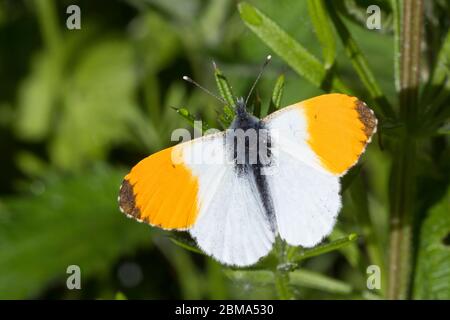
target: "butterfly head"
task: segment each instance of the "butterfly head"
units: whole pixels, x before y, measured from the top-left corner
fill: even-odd
[[[248,114],[246,110],[246,104],[243,97],[239,97],[241,98],[237,98],[236,102],[235,111],[236,116],[242,118],[242,117],[246,117]]]
[[[251,87],[247,96],[245,100],[241,97],[237,98],[236,102],[235,109],[236,118],[242,121],[248,119],[250,116],[246,109],[246,106],[259,80],[260,79],[265,68],[271,59],[271,55],[268,55],[261,68],[259,73]],[[213,93],[196,82],[187,76],[183,76],[183,80],[191,83],[202,90],[206,93],[215,98],[224,104],[228,104],[225,99]],[[213,67],[216,68],[215,62]]]
[[[234,107],[235,111],[235,117],[233,121],[230,126],[230,128],[235,129],[239,128],[244,130],[253,129],[257,128],[260,120],[256,117],[247,111],[245,99],[241,97],[236,99],[236,103]]]

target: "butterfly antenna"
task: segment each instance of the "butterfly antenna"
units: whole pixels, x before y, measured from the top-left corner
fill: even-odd
[[[183,76],[183,80],[184,80],[194,85],[209,95],[215,98],[221,102],[226,105],[227,104],[224,99],[218,96],[202,86],[195,81],[189,77],[187,76]]]
[[[261,67],[260,71],[251,88],[249,92],[245,101],[245,105],[247,105],[248,101],[256,86],[265,68],[268,64],[273,56],[269,55],[266,58],[266,59]]]

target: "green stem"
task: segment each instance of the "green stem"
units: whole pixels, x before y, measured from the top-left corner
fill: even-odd
[[[309,249],[300,248],[293,256],[290,261],[292,263],[298,263],[308,258],[324,254],[332,251],[337,250],[350,244],[358,239],[358,235],[354,233],[349,235],[328,243],[325,243]]]
[[[404,1],[402,12],[401,39],[400,58],[400,115],[412,131],[415,128],[418,104],[418,94],[420,78],[420,48],[423,23],[423,0]]]
[[[409,294],[411,267],[412,237],[413,212],[414,204],[415,172],[416,145],[414,129],[417,123],[419,77],[420,73],[420,48],[423,18],[423,0],[411,0],[403,2],[401,33],[401,43],[399,60],[400,70],[400,116],[406,127],[406,132],[399,139],[392,174],[390,230],[389,275],[388,298],[393,299],[407,299]]]
[[[329,12],[337,32],[344,46],[345,51],[360,79],[365,86],[373,100],[375,104],[373,107],[377,113],[389,118],[395,118],[395,112],[387,99],[383,93],[370,68],[369,67],[368,62],[366,58],[339,15],[334,7],[330,7]]]
[[[355,214],[363,236],[366,245],[370,263],[375,264],[379,266],[383,275],[382,279],[386,281],[385,272],[385,265],[383,257],[383,250],[379,239],[378,239],[370,213],[368,195],[366,187],[363,181],[362,176],[358,176],[349,188],[350,194],[356,210]],[[387,288],[383,286],[382,289],[384,290]]]
[[[400,59],[398,58],[400,55],[400,43],[401,21],[401,9],[402,7],[401,0],[391,0],[391,7],[393,12],[394,18],[394,23],[393,27],[394,31],[394,70],[395,86],[397,91],[400,91]]]
[[[59,26],[55,5],[54,1],[44,0],[35,0],[35,4],[38,22],[47,48],[54,52],[58,50],[60,46],[61,38],[61,34],[58,26]]]
[[[279,298],[279,299],[286,300],[292,299],[294,298],[289,282],[289,270],[285,267],[288,262],[287,257],[287,247],[286,243],[282,240],[278,238],[276,243],[278,256],[279,261],[276,269],[274,273],[275,277],[275,285]]]

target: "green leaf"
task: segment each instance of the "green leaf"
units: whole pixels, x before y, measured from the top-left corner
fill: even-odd
[[[55,126],[54,122],[58,117],[58,113],[64,103],[61,100],[69,62],[71,67],[79,56],[79,48],[84,45],[84,41],[92,34],[95,27],[86,27],[85,32],[66,34],[62,40],[55,1],[33,1],[40,30],[45,43],[45,50],[32,55],[31,64],[31,70],[19,87],[18,94],[18,115],[15,129],[19,137],[33,142],[40,141],[49,136]]]
[[[322,47],[323,56],[325,65],[325,69],[330,69],[333,65],[335,60],[336,52],[336,45],[332,25],[329,17],[323,0],[308,0],[308,8],[309,14],[315,30],[315,33]]]
[[[334,24],[336,30],[343,44],[345,51],[360,79],[368,91],[374,101],[375,105],[373,106],[376,112],[390,118],[394,118],[395,114],[389,102],[381,90],[369,66],[366,58],[344,23],[339,16],[334,7],[330,4],[328,11]]]
[[[51,123],[52,115],[57,107],[56,102],[60,94],[60,88],[59,88],[62,70],[61,55],[54,55],[47,52],[42,52],[33,59],[33,63],[31,68],[31,72],[19,88],[17,125],[16,126],[17,132],[20,137],[32,141],[37,141],[41,140],[47,136],[51,128]]]
[[[341,180],[341,193],[342,193],[348,189],[348,188],[359,175],[361,171],[362,166],[361,164],[357,164],[350,169]]]
[[[214,62],[214,74],[217,86],[221,96],[227,104],[223,107],[223,113],[219,115],[219,120],[224,128],[228,128],[234,118],[235,113],[233,109],[236,103],[236,98],[233,92],[232,88],[227,79],[220,70]]]
[[[117,292],[115,296],[114,300],[128,300],[126,296],[121,292]]]
[[[245,270],[239,270],[225,269],[224,272],[227,277],[232,281],[245,282],[249,282],[254,284],[263,285],[274,285],[274,272],[267,270],[253,270],[249,271]]]
[[[447,115],[448,113],[448,98],[450,94],[450,29],[444,38],[442,45],[437,56],[437,60],[434,66],[430,80],[425,89],[423,100],[430,105],[426,109],[427,112],[435,115],[437,121],[440,121],[447,116],[438,113],[441,111],[447,109]]]
[[[301,288],[307,288],[320,290],[325,292],[341,294],[349,294],[353,291],[352,286],[342,281],[337,280],[323,275],[319,273],[303,269],[297,270],[290,273],[290,283]]]
[[[190,112],[188,109],[181,107],[183,108],[179,108],[173,107],[172,108],[195,129],[199,129],[196,124],[197,120]],[[200,129],[202,132],[203,133],[210,129],[209,125],[206,123],[202,121],[201,124],[202,124]]]
[[[129,141],[137,144],[141,146],[145,152],[154,151],[158,150],[164,147],[165,145],[161,136],[156,127],[146,116],[143,111],[137,110],[137,112],[133,112],[128,119],[129,123],[126,125],[129,129],[130,134]]]
[[[225,274],[223,273],[223,269],[221,264],[211,259],[207,259],[206,264],[206,281],[208,284],[208,291],[209,299],[216,300],[221,299],[225,299],[229,297],[228,286],[227,280]]]
[[[361,253],[359,247],[358,249],[358,244],[356,241],[349,244],[338,249],[347,260],[350,265],[355,269],[359,267],[360,266],[361,258]],[[335,227],[333,231],[328,237],[330,241],[334,241],[342,238],[345,237],[345,232],[340,229],[341,228]]]
[[[379,266],[382,274],[385,274],[384,256],[383,247],[380,240],[377,236],[375,227],[370,214],[369,206],[368,191],[360,174],[349,188],[349,193],[351,200],[351,204],[353,208],[353,213],[360,228],[362,237],[363,237],[369,258],[369,263]]]
[[[169,65],[173,60],[178,51],[179,43],[180,42],[175,29],[165,18],[151,10],[146,10],[144,14],[139,15],[130,25],[132,40],[134,51],[140,66],[139,70],[142,77],[145,101],[148,112],[151,119],[156,122],[160,117],[161,110],[160,101],[160,90],[157,76],[158,72]],[[158,32],[153,32],[153,30],[158,30]]]
[[[268,114],[269,114],[281,108],[281,101],[283,94],[285,81],[285,77],[283,73],[277,78],[270,102]]]
[[[275,286],[279,299],[286,300],[294,299],[294,295],[291,288],[289,284],[289,272],[292,265],[289,260],[288,252],[289,248],[287,243],[279,237],[277,237],[274,245],[276,254],[278,258],[278,264],[274,271],[274,276]]]
[[[264,111],[262,107],[262,102],[260,97],[258,93],[256,93],[252,103],[250,112],[254,115],[260,117],[260,118],[264,117]]]
[[[316,272],[304,269],[289,272],[290,285],[299,287],[300,288],[306,288],[318,290],[334,294],[341,294],[345,295],[354,294],[361,294],[364,298],[373,299],[379,298],[378,296],[365,292],[358,292],[350,285],[344,282],[321,274]],[[243,283],[248,283],[260,286],[270,286],[275,285],[275,277],[273,272],[268,270],[263,270],[247,271],[226,269],[225,273],[230,280]]]
[[[236,102],[236,98],[233,92],[232,88],[227,79],[223,74],[216,64],[214,64],[214,74],[216,81],[217,86],[220,93],[220,94],[227,103],[229,108],[234,106]]]
[[[354,25],[359,27],[363,29],[367,29],[367,21],[369,14],[367,10],[370,5],[377,5],[380,9],[382,17],[382,28],[377,30],[373,30],[374,32],[391,34],[392,30],[392,11],[389,5],[389,0],[373,0],[369,3],[363,0],[344,0],[340,1],[336,1],[336,9],[348,19],[353,22]]]
[[[204,255],[206,254],[200,250],[193,239],[180,233],[172,233],[172,235],[168,237],[173,243],[180,247],[192,252]]]
[[[315,247],[308,249],[302,248],[298,249],[290,261],[293,262],[299,262],[306,259],[336,250],[341,248],[357,240],[359,235],[353,233],[347,236],[328,243],[319,245]]]
[[[316,86],[326,90],[330,89],[330,82],[332,87],[339,91],[348,93],[349,91],[339,79],[335,77],[330,81],[327,76],[327,72],[319,60],[310,53],[299,43],[290,36],[274,22],[253,6],[245,2],[241,2],[238,7],[241,17],[247,26],[267,45],[276,53],[299,74]]]
[[[164,68],[171,63],[178,50],[179,41],[175,30],[172,25],[168,23],[167,19],[151,10],[147,10],[145,14],[139,15],[137,19],[130,26],[134,45],[140,62],[146,70],[154,73]],[[158,32],[153,32],[154,30],[158,30]]]
[[[442,85],[447,77],[450,77],[450,29],[444,38],[443,44],[438,54],[438,58],[433,72],[432,81],[432,85],[437,86]]]
[[[428,211],[429,213],[422,226],[420,232],[419,250],[417,262],[417,270],[414,285],[414,299],[450,299],[450,213],[450,188],[448,188],[446,194],[442,200]]]
[[[60,47],[62,36],[59,27],[60,25],[58,21],[58,12],[56,8],[55,1],[44,1],[34,0],[33,4],[35,8],[40,30],[45,41],[46,46],[50,51],[55,52],[60,49]]]
[[[194,127],[194,121],[196,120],[194,116],[191,114],[189,110],[183,107],[180,108],[172,107],[175,111],[193,127]]]
[[[123,255],[132,252],[139,245],[150,244],[152,233],[149,227],[128,219],[118,210],[117,200],[118,188],[125,172],[98,165],[94,170],[90,170],[81,175],[63,177],[48,173],[49,182],[36,181],[40,188],[35,188],[35,195],[2,198],[0,202],[0,283],[0,299],[19,299],[36,297],[50,285],[60,284],[64,287],[67,277],[66,270],[69,265],[78,265],[81,269],[83,279],[108,272],[109,268]]]
[[[57,125],[56,136],[51,142],[50,151],[52,161],[59,167],[70,170],[78,169],[87,162],[104,159],[108,150],[116,144],[125,141],[129,134],[128,125],[136,116],[138,108],[135,100],[136,78],[133,68],[133,54],[131,46],[125,41],[117,39],[109,39],[97,43],[85,51],[78,64],[74,69],[71,77],[64,84],[64,108]]]
[[[449,121],[443,125],[437,130],[437,134],[440,135],[450,135],[450,121]]]
[[[200,271],[194,262],[191,255],[186,250],[182,249],[175,245],[165,237],[155,237],[154,242],[155,244],[170,263],[175,271],[175,274],[179,282],[181,294],[184,299],[201,299],[205,287]]]
[[[16,161],[17,165],[21,170],[23,172],[29,177],[40,177],[44,176],[46,172],[49,168],[48,169],[48,164],[44,160],[40,158],[35,154],[31,152],[27,151],[22,151],[16,155]]]
[[[203,40],[209,45],[220,45],[219,41],[220,42],[223,30],[224,23],[229,22],[226,20],[229,13],[230,1],[228,0],[217,0],[215,1],[210,1],[204,11],[200,19],[200,24],[202,31]]]
[[[198,0],[183,1],[173,0],[148,0],[148,2],[157,7],[171,16],[182,23],[186,23],[194,19],[198,18],[199,11],[200,5],[200,1]]]

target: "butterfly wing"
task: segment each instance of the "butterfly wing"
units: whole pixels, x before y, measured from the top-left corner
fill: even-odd
[[[279,233],[289,244],[310,247],[315,245],[331,232],[341,206],[339,177],[356,163],[376,129],[377,121],[372,111],[362,102],[356,98],[341,94],[327,94],[304,101],[285,108],[270,115],[263,120],[267,127],[273,140],[272,147],[275,170],[266,176],[269,182]]]
[[[177,146],[165,149],[149,156],[138,163],[125,177],[120,188],[119,197],[119,208],[129,217],[133,217],[139,221],[170,230],[186,230],[195,223],[199,210],[199,201],[198,197],[199,187],[199,179],[183,159],[183,147]]]
[[[341,202],[339,192],[339,178],[335,176],[314,169],[282,150],[278,150],[273,159],[277,167],[274,171],[266,176],[270,189],[278,230],[280,237],[292,245],[300,245],[306,247],[312,247],[321,241],[324,237],[330,233],[335,223],[336,217],[341,207]]]
[[[222,263],[239,266],[251,265],[270,252],[275,236],[274,232],[270,227],[270,223],[266,216],[254,182],[249,176],[239,176],[234,169],[226,169],[223,173],[221,180],[203,213],[199,217],[197,222],[190,231],[191,235],[196,239],[198,244],[201,249]]]
[[[189,230],[202,250],[224,264],[243,266],[255,263],[270,252],[275,235],[267,220],[253,180],[247,175],[238,175],[226,149],[224,132],[189,141],[158,152],[146,158],[137,164],[124,179],[119,196],[120,209],[129,216],[164,229]]]
[[[315,169],[322,170],[334,175],[341,176],[356,163],[370,141],[373,134],[376,130],[377,121],[372,110],[367,107],[365,103],[354,97],[342,94],[324,94],[284,108],[270,115],[263,120],[272,131],[272,135],[279,139],[278,146],[287,152],[296,157]]]

